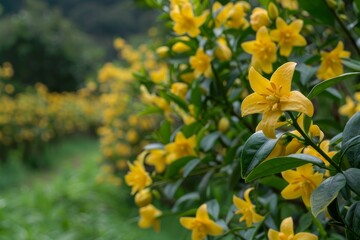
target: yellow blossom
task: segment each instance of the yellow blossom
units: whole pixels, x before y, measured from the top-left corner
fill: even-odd
[[[297,10],[298,8],[298,0],[279,0],[283,8],[286,8],[290,10]]]
[[[346,58],[350,57],[350,52],[348,51],[344,51],[344,45],[342,41],[340,41],[335,49],[330,52],[326,52],[322,51],[321,54],[321,64],[317,73],[317,77],[320,79],[325,80],[338,76],[344,73],[343,66],[341,62],[341,58]]]
[[[167,46],[162,46],[156,49],[156,51],[157,55],[162,58],[166,57],[168,55],[169,49]]]
[[[188,89],[188,85],[184,83],[178,82],[171,84],[171,90],[170,88],[171,93],[172,93],[178,96],[183,99],[185,99]]]
[[[268,29],[263,25],[257,32],[256,36],[256,40],[246,42],[242,43],[242,47],[247,53],[252,54],[252,58],[251,63],[252,66],[259,71],[263,71],[266,73],[271,73],[273,70],[272,64],[276,61],[277,56],[276,53],[276,45],[271,39],[268,33]]]
[[[158,84],[163,82],[167,82],[168,69],[166,65],[161,65],[158,69],[154,70],[149,73],[150,78],[154,83]]]
[[[189,0],[170,0],[170,4],[171,8],[175,7],[176,6],[181,6],[187,3],[189,3]]]
[[[243,1],[239,1],[241,2],[236,2],[233,6],[231,10],[226,24],[229,28],[233,28],[237,29],[240,28],[245,29],[249,26],[249,22],[246,20],[245,16],[246,16],[245,12],[246,12],[248,7],[248,3]]]
[[[258,130],[262,130],[267,137],[271,138],[275,138],[275,130],[278,119],[284,111],[295,111],[303,113],[309,116],[313,116],[314,109],[311,101],[298,91],[291,91],[291,83],[296,64],[293,62],[288,62],[279,67],[273,74],[269,81],[258,73],[253,67],[250,68],[249,75],[250,86],[255,92],[246,97],[243,101],[241,106],[242,116],[257,113],[263,113],[262,119],[257,128]]]
[[[308,208],[310,205],[310,197],[313,191],[320,185],[323,180],[323,174],[316,172],[314,174],[314,170],[312,164],[306,164],[299,167],[294,170],[289,170],[282,172],[282,176],[289,184],[282,190],[281,194],[283,198],[288,199],[296,199],[301,197],[304,203]]]
[[[273,41],[278,42],[278,43],[280,47],[280,55],[288,57],[289,56],[291,52],[293,47],[301,46],[305,46],[307,43],[305,39],[301,34],[300,36],[300,32],[303,26],[303,21],[299,19],[295,20],[288,25],[282,18],[278,17],[276,20],[276,29],[271,31],[270,35]]]
[[[182,132],[178,132],[176,135],[174,143],[170,143],[165,146],[165,150],[167,154],[166,159],[166,163],[169,164],[178,159],[187,156],[195,156],[196,154],[194,149],[196,146],[196,137],[194,134],[193,136],[189,138],[185,138],[185,137]]]
[[[194,70],[194,73],[196,77],[200,77],[198,76],[203,75],[207,77],[210,77],[212,73],[211,67],[211,63],[212,59],[209,55],[206,54],[202,48],[199,48],[196,53],[195,56],[191,56],[189,61],[191,66]]]
[[[270,20],[269,18],[266,10],[262,8],[256,7],[253,11],[250,17],[250,23],[253,30],[257,31],[263,26],[267,26],[270,24]]]
[[[249,188],[245,191],[244,195],[244,199],[239,198],[235,196],[233,196],[233,202],[237,209],[239,209],[234,213],[236,214],[240,214],[244,215],[240,218],[239,222],[244,221],[246,222],[246,226],[249,227],[254,223],[260,222],[265,218],[255,212],[255,207],[252,203],[249,196],[250,192],[255,188]]]
[[[181,225],[187,229],[192,230],[192,240],[203,240],[205,239],[207,235],[213,236],[217,236],[222,235],[223,231],[222,227],[218,225],[213,221],[209,218],[206,204],[202,204],[198,209],[196,213],[196,217],[181,217],[180,220]]]
[[[208,14],[208,12],[204,12],[201,16],[195,17],[191,3],[186,3],[182,5],[181,6],[177,5],[171,10],[170,15],[171,19],[174,21],[174,25],[173,30],[179,35],[187,34],[192,37],[195,37],[200,34],[200,26],[204,24],[205,21]]]
[[[126,44],[125,40],[122,38],[119,37],[115,39],[113,43],[115,49],[118,50],[122,49]]]
[[[222,37],[220,37],[217,41],[217,45],[215,49],[215,56],[219,59],[223,61],[227,61],[231,59],[232,54],[231,50],[228,45],[226,39]]]
[[[326,166],[329,166],[330,164],[321,154],[312,147],[310,146],[309,146],[304,149],[304,153],[307,154],[314,156],[320,159],[324,162]],[[331,151],[329,150],[330,142],[329,140],[325,140],[321,142],[319,146],[323,151],[323,152],[331,158],[336,154],[336,151]]]
[[[339,112],[341,115],[349,117],[349,118],[353,116],[356,112],[360,111],[360,103],[359,105],[360,99],[360,92],[356,92],[358,93],[355,93],[354,97],[356,101],[355,103],[354,101],[351,97],[347,96],[346,99],[346,104],[340,107]]]
[[[162,212],[151,204],[148,205],[139,209],[139,213],[140,217],[138,224],[140,228],[150,228],[152,225],[155,231],[159,231],[160,229],[160,220],[158,219],[162,214]]]
[[[188,83],[190,83],[194,81],[196,77],[194,73],[195,72],[186,72],[188,73],[184,73],[180,75],[180,79],[185,82]]]
[[[140,191],[136,194],[134,199],[137,206],[142,207],[146,206],[150,204],[152,200],[152,196],[151,192],[149,188],[147,188]]]
[[[230,12],[233,6],[233,4],[234,3],[230,2],[224,6],[222,6],[222,4],[218,2],[215,2],[212,7],[213,14],[214,12],[215,14],[215,26],[218,27],[219,27],[225,24],[230,15]]]
[[[125,176],[125,180],[128,186],[132,187],[131,195],[132,194],[134,194],[139,191],[150,185],[152,182],[152,180],[148,173],[146,172],[142,162],[138,161],[135,161],[133,165],[129,162],[128,161],[129,171]]]
[[[280,227],[280,232],[276,231],[272,229],[269,229],[268,234],[268,239],[271,240],[318,240],[317,236],[311,233],[306,232],[302,232],[295,234],[294,233],[293,219],[291,217],[287,217],[289,218],[284,219],[281,224]]]
[[[178,53],[183,53],[189,51],[191,48],[186,44],[182,42],[177,42],[171,47],[173,48],[171,48],[173,52]]]
[[[146,163],[155,167],[156,172],[161,173],[165,170],[166,164],[166,154],[165,150],[161,149],[154,149],[149,151],[149,154],[146,159]]]

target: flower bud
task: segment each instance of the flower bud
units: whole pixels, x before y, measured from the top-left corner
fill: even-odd
[[[258,8],[258,7],[254,9],[251,16],[250,17],[250,23],[252,28],[256,31],[263,26],[267,26],[270,24],[270,20],[266,10],[261,8]]]
[[[168,54],[169,48],[166,46],[162,46],[156,49],[156,51],[157,55],[162,58],[166,57]]]
[[[277,7],[273,2],[270,2],[269,6],[268,4],[268,14],[270,18],[271,19],[275,19],[279,16],[279,12]]]
[[[135,202],[137,206],[142,207],[146,206],[151,203],[152,199],[152,195],[149,189],[147,188],[142,190],[135,195]]]
[[[227,132],[229,128],[230,124],[230,123],[228,119],[229,118],[223,117],[222,117],[218,123],[218,130],[222,132],[223,133]]]
[[[330,8],[335,9],[337,8],[337,1],[335,0],[326,0],[327,4]]]

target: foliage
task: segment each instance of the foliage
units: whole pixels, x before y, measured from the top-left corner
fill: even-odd
[[[355,94],[360,73],[356,67],[359,63],[360,51],[356,41],[359,37],[359,12],[354,3],[339,1],[318,1],[314,4],[307,1],[220,1],[175,1],[147,1],[153,6],[163,10],[162,20],[175,32],[156,50],[157,60],[153,65],[153,55],[148,53],[149,61],[145,61],[143,69],[134,74],[140,84],[142,100],[150,106],[144,112],[149,114],[163,112],[160,128],[152,136],[152,141],[138,156],[125,177],[127,184],[136,192],[135,201],[144,195],[148,197],[147,206],[139,204],[139,212],[143,222],[145,217],[142,213],[150,207],[146,220],[148,224],[139,226],[158,228],[157,219],[170,214],[178,216],[182,225],[193,231],[192,239],[266,239],[301,238],[316,239],[358,239],[360,235],[357,182],[359,134],[357,127],[360,116],[358,106],[359,96]],[[162,212],[164,204],[172,205],[172,213]],[[261,118],[254,115],[260,113]]]

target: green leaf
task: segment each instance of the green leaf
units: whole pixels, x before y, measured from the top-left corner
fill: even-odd
[[[352,60],[354,59],[345,58],[341,60],[343,61],[342,62],[345,66],[354,71],[360,71],[360,61]]]
[[[194,159],[189,162],[185,165],[183,173],[183,177],[186,178],[191,172],[201,161],[201,160],[197,158],[195,159]]]
[[[171,125],[169,121],[165,120],[163,121],[162,122],[159,130],[159,134],[158,136],[163,144],[166,144],[170,142],[171,135],[172,133],[171,129]]]
[[[358,146],[360,143],[360,135],[359,135],[352,138],[345,143],[343,143],[341,149],[340,154],[340,159],[351,149],[355,147],[355,149],[353,150],[357,151],[357,148],[360,149],[360,146]]]
[[[278,140],[279,139],[270,139],[265,136],[262,131],[259,131],[250,136],[246,142],[245,142],[243,150],[240,159],[241,171],[241,175],[244,179],[248,175],[250,171],[254,169],[259,163],[268,157],[268,156],[274,148]]]
[[[312,213],[315,217],[322,211],[337,197],[340,190],[346,185],[346,181],[345,176],[341,173],[339,173],[327,179],[318,186],[311,195],[310,201],[311,209]]]
[[[344,173],[346,180],[347,184],[353,192],[360,196],[360,169],[355,168],[351,168],[347,170]]]
[[[305,10],[309,13],[311,17],[315,19],[320,21],[320,23],[323,23],[332,26],[334,25],[334,19],[335,19],[331,11],[328,7],[325,1],[316,0],[316,1],[303,0],[299,0],[300,9]]]
[[[164,192],[165,196],[169,199],[172,199],[174,196],[176,192],[184,180],[185,179],[178,179],[176,182],[167,184],[164,188]]]
[[[351,234],[352,238],[346,238],[349,239],[359,239],[360,237],[360,202],[356,202],[350,207],[346,215],[345,220],[347,230],[351,230]]]
[[[339,209],[338,200],[338,198],[335,198],[328,206],[327,208],[328,212],[333,219],[338,222],[344,224],[344,221]]]
[[[353,72],[349,73],[346,73],[334,78],[329,79],[325,81],[323,81],[315,85],[311,90],[307,97],[310,99],[312,99],[324,91],[328,88],[342,81],[353,78],[354,77],[360,75],[360,72]]]
[[[259,184],[260,183],[264,185],[272,187],[278,190],[279,191],[283,190],[288,184],[284,179],[274,175],[266,177],[265,177],[259,180]]]
[[[358,112],[349,120],[345,126],[343,133],[343,145],[349,146],[351,145],[351,140],[360,135],[360,127],[359,129],[360,123],[360,112]],[[347,150],[346,153],[345,153],[348,159],[350,166],[356,168],[360,168],[360,145],[356,145]],[[348,141],[349,143],[350,145],[348,145]]]
[[[169,92],[167,92],[166,95],[169,99],[175,103],[186,112],[189,112],[188,105],[188,103],[178,96]]]
[[[220,137],[221,133],[217,131],[212,133],[211,133],[204,137],[202,140],[200,145],[202,149],[206,152],[213,148],[217,139]]]
[[[194,159],[196,159],[196,157],[192,156],[187,156],[176,160],[168,166],[168,167],[165,173],[165,177],[170,178],[176,177],[177,175],[184,166],[189,162]]]
[[[245,180],[246,182],[250,182],[263,177],[269,176],[275,174],[304,165],[308,163],[324,167],[323,161],[313,156],[305,154],[292,154],[287,156],[274,158],[265,161],[252,170]]]

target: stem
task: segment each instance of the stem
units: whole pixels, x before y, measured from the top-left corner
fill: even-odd
[[[345,25],[339,17],[337,13],[336,13],[334,9],[333,9],[327,4],[325,0],[323,0],[323,1],[328,8],[329,10],[334,16],[336,20],[347,37],[353,46],[356,51],[357,55],[360,56],[360,50],[356,43],[356,42],[348,28]]]
[[[326,159],[338,172],[342,172],[341,168],[323,151],[320,147],[315,144],[312,140],[303,130],[298,124],[296,120],[296,119],[291,112],[287,112],[292,120],[292,124],[299,133],[304,137],[305,143],[306,143],[312,147]]]
[[[326,237],[327,233],[324,228],[324,227],[320,221],[315,217],[312,214],[313,218],[313,221],[316,226],[318,229],[319,233],[322,237]]]

